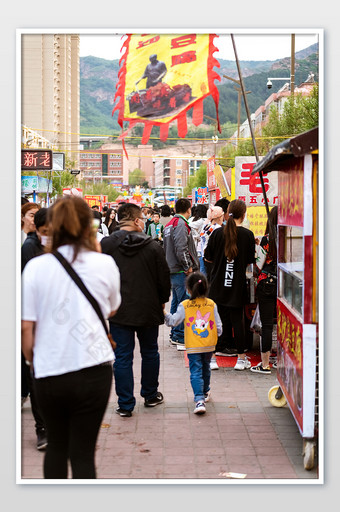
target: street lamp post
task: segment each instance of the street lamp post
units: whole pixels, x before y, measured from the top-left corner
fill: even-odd
[[[240,134],[240,126],[241,106],[241,99],[242,91],[240,81],[226,75],[223,75],[223,77],[228,79],[236,83],[239,87],[234,86],[234,88],[238,93],[238,125],[237,136],[239,140]],[[245,94],[247,94],[251,93],[251,91],[245,91]]]
[[[291,68],[290,77],[288,78],[268,78],[267,81],[267,88],[271,88],[272,84],[271,83],[272,80],[285,80],[290,82],[290,90],[292,99],[294,97],[295,81],[295,34],[291,34]]]

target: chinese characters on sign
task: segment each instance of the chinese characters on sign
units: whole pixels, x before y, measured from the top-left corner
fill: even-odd
[[[52,150],[29,150],[25,149],[21,151],[21,170],[51,170],[53,162],[52,155]]]
[[[86,195],[85,194],[84,199],[88,204],[91,208],[96,205],[100,207],[100,210],[103,204],[108,202],[108,196],[106,195]]]
[[[211,204],[215,204],[221,197],[221,192],[218,186],[215,174],[214,175],[215,161],[215,157],[213,156],[206,161],[207,167],[207,182],[209,193],[209,200]]]
[[[193,199],[194,197],[194,204],[207,204],[209,203],[208,198],[208,188],[206,187],[200,187],[196,189],[193,189],[192,194]]]
[[[215,159],[214,157],[210,157],[206,162],[207,166],[207,181],[209,192],[216,189],[218,185],[217,186],[216,178],[214,173],[215,163]]]
[[[235,163],[234,178],[232,181],[232,194],[233,198],[243,200],[247,206],[247,220],[249,223],[249,229],[251,229],[256,237],[264,235],[267,222],[267,216],[260,178],[258,174],[252,175],[253,168],[256,162],[256,158],[251,156],[235,157]],[[278,205],[278,174],[276,171],[263,175],[264,186],[268,202],[270,208]]]
[[[302,431],[303,424],[303,326],[282,302],[278,299],[277,304],[277,324],[278,378],[281,386],[290,405],[290,407]]]
[[[265,206],[262,189],[260,178],[258,174],[252,175],[251,174],[256,161],[255,157],[235,157],[235,199],[240,199],[244,201],[247,206]],[[263,178],[265,190],[267,197],[269,206],[278,206],[278,173],[275,171],[267,174],[263,173]]]
[[[50,193],[52,190],[52,184],[51,180],[37,176],[21,176],[21,190],[22,194],[31,194],[35,192],[38,193]]]
[[[249,223],[249,227],[253,232],[255,237],[261,237],[265,234],[265,230],[267,222],[267,214],[265,206],[257,206],[255,207],[248,207],[246,215],[247,215],[247,219]]]

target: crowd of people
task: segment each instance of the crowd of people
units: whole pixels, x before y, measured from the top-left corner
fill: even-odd
[[[123,417],[131,417],[136,403],[134,388],[133,359],[135,344],[138,339],[141,356],[141,383],[139,391],[146,407],[154,407],[165,401],[159,386],[160,358],[158,344],[159,327],[164,323],[171,328],[169,342],[179,350],[187,352],[196,415],[206,413],[205,403],[211,399],[210,379],[212,370],[218,370],[216,356],[236,356],[235,371],[249,370],[258,374],[267,374],[271,372],[270,359],[273,327],[276,313],[276,239],[277,209],[272,208],[264,237],[255,240],[253,232],[243,226],[247,208],[244,201],[221,199],[214,205],[192,206],[188,198],[178,198],[173,209],[166,204],[159,209],[143,208],[131,203],[121,203],[117,210],[105,207],[101,213],[98,207],[90,208],[82,198],[69,196],[58,200],[48,209],[26,201],[22,208],[22,383],[21,396],[22,404],[30,396],[37,437],[37,449],[46,451],[44,461],[44,478],[67,478],[67,465],[70,460],[73,478],[96,478],[95,461],[95,446],[100,426],[114,382],[118,405],[116,413]],[[246,269],[250,264],[258,280],[257,295],[262,325],[261,362],[253,368],[246,354],[244,308],[247,301]]]

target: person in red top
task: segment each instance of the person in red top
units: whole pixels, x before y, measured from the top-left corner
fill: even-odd
[[[259,262],[259,258],[257,258],[257,264],[260,273],[258,277],[256,291],[259,307],[261,321],[262,325],[261,342],[260,351],[261,349],[261,362],[257,365],[251,368],[251,372],[262,374],[270,374],[271,370],[269,360],[272,344],[272,338],[274,319],[276,315],[277,287],[277,224],[278,208],[276,206],[271,209],[268,219],[265,234],[262,238],[259,249],[262,254],[262,258],[263,264]]]

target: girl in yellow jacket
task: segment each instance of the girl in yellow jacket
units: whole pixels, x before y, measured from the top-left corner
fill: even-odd
[[[210,362],[216,345],[217,339],[222,333],[222,323],[216,305],[213,300],[207,298],[208,290],[208,283],[206,278],[201,272],[195,272],[188,275],[186,282],[186,286],[190,299],[185,300],[179,304],[177,310],[173,315],[165,312],[165,322],[167,326],[173,327],[184,321],[184,336],[185,346],[189,361],[190,375],[190,379],[194,395],[195,405],[194,413],[199,414],[206,413],[205,402],[209,401],[210,395]]]

